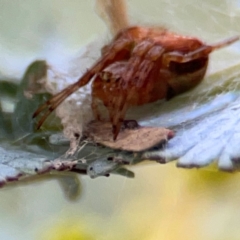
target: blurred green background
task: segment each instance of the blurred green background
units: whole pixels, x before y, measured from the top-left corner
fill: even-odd
[[[81,177],[82,189],[81,197],[74,201],[66,199],[57,181],[50,177],[46,179],[1,189],[0,194],[0,239],[97,239],[101,240],[124,239],[130,240],[134,239],[155,240],[166,239],[203,240],[240,239],[240,175],[207,170],[187,170],[177,169],[174,164],[161,165],[156,163],[151,163],[134,167],[136,178],[130,180],[122,177],[114,176],[92,180],[87,177]],[[106,26],[95,13],[93,0],[21,0],[0,0],[0,78],[20,79],[27,65],[36,59],[45,59],[56,63],[67,57],[76,55],[83,45],[96,38],[106,32]],[[172,0],[168,1],[152,0],[127,0],[131,24],[147,24],[164,26],[180,33],[193,35],[209,42],[220,40],[240,33],[240,2],[236,0],[205,0],[201,1],[193,0]],[[230,50],[235,57],[220,56],[221,53],[214,53],[211,64],[213,71],[232,65],[238,60],[235,53],[240,51],[240,44]]]

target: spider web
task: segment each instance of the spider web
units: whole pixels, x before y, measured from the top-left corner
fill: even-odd
[[[166,103],[159,102],[136,108],[126,117],[129,119],[137,119],[141,125],[147,126],[167,127],[176,131],[176,136],[162,149],[147,152],[143,153],[142,158],[150,160],[157,160],[165,163],[170,161],[177,160],[177,166],[186,168],[199,167],[204,167],[216,161],[219,169],[230,171],[238,168],[237,158],[238,154],[236,139],[238,138],[238,116],[237,107],[239,99],[239,58],[240,54],[239,47],[239,43],[215,53],[210,56],[210,67],[204,82],[198,87],[193,90]],[[80,124],[80,133],[88,121],[92,119],[90,104],[90,90],[88,86],[72,96],[67,105],[62,104],[57,110],[57,114],[65,124],[65,133],[68,138],[73,139],[72,135],[76,132]],[[186,26],[186,20],[182,20],[191,35],[199,35],[205,32],[204,37],[211,39],[218,38],[223,35],[236,34],[234,22],[234,14],[228,15],[226,11],[226,6],[230,13],[233,7],[233,2],[230,4],[222,3],[217,10],[213,3],[202,2],[201,10],[198,17],[205,20],[206,14],[211,16],[209,20],[214,24],[214,32],[207,32],[206,29],[189,25]],[[100,48],[104,45],[104,37],[86,46],[80,56],[78,56],[70,62],[67,75],[68,83],[64,82],[65,86],[76,81],[72,76],[72,73],[79,77],[82,73],[82,69],[86,69],[90,65],[97,59],[96,52],[100,52]],[[178,11],[179,16],[190,11],[199,11],[199,5],[193,2],[181,2],[182,10]],[[162,2],[156,9],[156,11],[161,10],[159,14],[172,13],[172,9],[177,7],[177,4]],[[61,86],[61,73],[58,73],[49,81],[58,82],[57,87]],[[227,19],[225,26],[218,21],[220,15],[224,15]],[[226,32],[226,23],[232,26],[231,31]],[[181,31],[181,20],[178,24],[178,32]],[[154,11],[149,21],[154,22]],[[137,17],[131,19],[132,22],[138,22]],[[170,29],[175,29],[174,21]],[[51,93],[57,92],[63,88],[61,87]],[[163,16],[164,21],[169,22]],[[207,13],[204,9],[208,9]],[[171,18],[171,14],[167,15]],[[230,144],[232,147],[226,146]]]
[[[168,142],[164,149],[156,151],[150,151],[143,154],[143,159],[156,160],[163,162],[167,162],[178,159],[177,165],[181,167],[201,167],[211,164],[214,160],[218,160],[218,167],[223,170],[235,170],[238,166],[237,159],[239,155],[237,145],[239,118],[238,106],[240,105],[238,88],[239,90],[240,64],[238,64],[213,74],[209,74],[201,85],[193,90],[170,101],[163,103],[162,101],[144,106],[133,108],[131,112],[127,117],[129,119],[135,119],[143,126],[167,127],[174,130],[176,134],[174,138]],[[86,109],[85,104],[77,104],[77,112],[73,101],[74,97],[78,99],[77,93],[70,101],[71,103],[67,109],[72,108],[74,113],[81,119],[82,115],[89,114],[89,109]],[[67,121],[73,130],[72,134],[76,131],[76,127],[72,127],[74,120]],[[63,104],[58,110],[60,113],[66,109]],[[90,49],[94,46],[97,44],[91,44]],[[82,120],[78,123],[84,124]],[[228,54],[226,49],[224,54]],[[90,98],[89,94],[86,98]],[[76,115],[74,115],[74,119],[76,119]],[[82,66],[84,64],[78,63]]]

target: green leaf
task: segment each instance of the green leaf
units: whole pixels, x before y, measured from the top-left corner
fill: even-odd
[[[37,88],[39,84],[38,81],[42,79],[47,77],[47,65],[45,61],[35,61],[29,66],[24,75],[20,83],[17,93],[17,101],[14,112],[12,118],[12,126],[15,139],[21,138],[29,134],[34,132],[34,122],[32,116],[37,107],[48,99],[50,95],[45,93],[43,94],[35,94],[29,97],[27,97],[26,91],[30,86],[34,86],[34,88]]]
[[[0,83],[0,96],[3,97],[8,97],[15,98],[17,93],[18,87],[18,86],[15,82],[7,80],[1,80]]]

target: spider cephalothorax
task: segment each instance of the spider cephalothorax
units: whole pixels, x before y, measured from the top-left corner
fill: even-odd
[[[40,120],[38,125],[38,129],[51,112],[63,101],[71,94],[81,87],[89,83],[92,78],[94,78],[92,85],[92,109],[96,119],[100,119],[101,115],[98,109],[98,100],[101,100],[108,110],[111,123],[113,127],[113,138],[116,139],[125,116],[126,112],[130,106],[141,105],[163,99],[168,99],[176,95],[186,91],[197,85],[204,77],[207,67],[209,54],[213,51],[228,45],[238,40],[240,37],[234,37],[212,45],[205,44],[197,38],[178,35],[161,28],[153,28],[136,26],[127,28],[119,32],[109,45],[105,46],[102,51],[102,57],[75,83],[69,86],[59,93],[54,96],[43,105],[38,108],[34,114],[34,118],[43,111],[47,111]]]

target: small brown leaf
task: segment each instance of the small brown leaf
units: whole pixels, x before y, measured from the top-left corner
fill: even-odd
[[[96,142],[106,146],[114,149],[118,149],[127,151],[138,152],[146,150],[151,148],[158,144],[165,142],[174,136],[174,132],[168,129],[160,127],[145,127],[139,126],[133,129],[129,128],[121,129],[121,130],[116,141],[113,140],[112,130],[112,126],[110,122],[93,121],[88,124],[86,135],[91,138]]]

